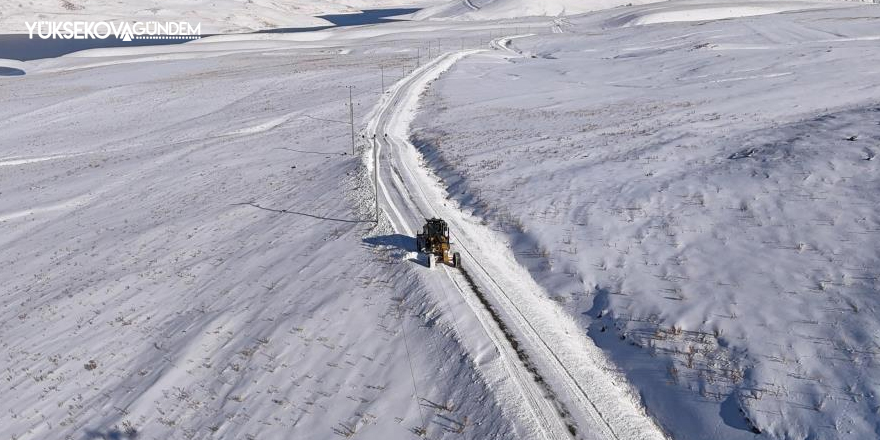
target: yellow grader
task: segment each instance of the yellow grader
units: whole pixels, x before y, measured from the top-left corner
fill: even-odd
[[[418,251],[426,254],[430,257],[432,255],[436,256],[438,260],[453,267],[460,267],[461,263],[460,254],[456,252],[450,254],[450,239],[448,225],[444,220],[437,218],[426,219],[426,222],[421,233],[417,233],[416,240]]]

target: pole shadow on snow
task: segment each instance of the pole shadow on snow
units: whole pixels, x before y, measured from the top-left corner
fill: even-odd
[[[275,149],[284,150],[298,153],[309,154],[323,155],[328,156],[335,155],[339,155],[343,156],[348,154],[345,152],[332,152],[316,151],[300,150],[284,147],[275,148]]]
[[[446,406],[432,401],[423,397],[419,397],[420,405],[428,407],[437,410],[446,411],[450,411],[453,409]]]
[[[467,427],[467,417],[462,421],[457,420],[442,414],[436,414],[437,417],[445,421],[445,423],[437,420],[432,420],[432,422],[440,426],[447,432],[458,434],[462,434]]]
[[[291,214],[323,220],[350,223],[373,223],[373,221],[367,220],[362,220],[344,219],[321,216],[307,213],[294,211],[286,209],[277,209],[264,207],[253,202],[244,202],[240,203],[234,203],[233,206],[238,206],[245,205],[267,211],[283,214]]]

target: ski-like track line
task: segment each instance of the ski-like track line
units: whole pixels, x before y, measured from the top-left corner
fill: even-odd
[[[366,135],[377,139],[375,154],[379,155],[379,201],[396,232],[412,236],[426,214],[442,217],[450,223],[456,248],[462,253],[463,267],[474,271],[473,283],[493,309],[488,311],[458,279],[462,274],[444,267],[444,272],[453,282],[499,352],[505,368],[511,375],[532,419],[530,423],[547,439],[569,438],[576,428],[576,438],[615,439],[662,439],[666,436],[643,411],[639,404],[618,381],[601,353],[578,326],[547,298],[524,268],[518,264],[503,239],[473,218],[451,205],[437,177],[421,165],[421,156],[409,141],[408,128],[417,107],[419,95],[435,79],[461,59],[484,50],[468,50],[446,53],[426,64],[394,85],[372,112],[367,124]],[[493,47],[517,54],[509,45],[510,36],[493,40]],[[523,346],[528,359],[519,358],[512,344]],[[509,340],[507,327],[516,339]]]

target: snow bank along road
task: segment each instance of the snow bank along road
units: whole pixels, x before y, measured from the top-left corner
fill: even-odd
[[[481,224],[479,219],[463,213],[449,199],[437,177],[423,166],[420,155],[409,141],[408,130],[414,116],[420,94],[426,90],[430,83],[463,58],[481,50],[447,52],[421,67],[395,85],[375,108],[367,124],[366,136],[376,138],[374,154],[378,155],[380,204],[397,233],[413,236],[425,217],[439,216],[449,222],[455,249],[461,252],[465,273],[444,266],[440,271],[445,277],[435,277],[441,288],[452,284],[468,305],[471,319],[477,319],[494,344],[509,380],[500,381],[499,398],[510,398],[504,405],[530,419],[522,424],[535,435],[551,439],[569,438],[614,439],[660,439],[666,436],[645,413],[626,385],[604,359],[603,354],[586,337],[578,326],[544,295],[525,269],[518,264],[503,237]],[[492,307],[488,309],[475,300],[475,290],[479,292],[482,303]],[[508,47],[506,42],[494,46]]]

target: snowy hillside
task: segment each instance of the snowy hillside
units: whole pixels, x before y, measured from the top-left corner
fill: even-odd
[[[612,8],[630,3],[647,3],[658,0],[638,0],[634,2],[626,0],[457,0],[424,9],[413,15],[417,19],[438,18],[452,18],[474,20],[499,19],[533,16],[549,16],[572,15]]]
[[[456,0],[425,8],[412,15],[418,19],[441,19],[446,18],[470,20],[508,19],[517,17],[540,16],[565,16],[574,15],[626,6],[652,4],[649,8],[635,8],[635,14],[647,16],[639,24],[673,21],[692,21],[766,14],[789,10],[817,7],[815,1],[776,1],[746,0],[728,1],[724,0],[704,1],[675,1],[671,2],[655,0],[462,0]]]
[[[438,3],[431,0],[297,0],[280,2],[269,0],[113,0],[31,0],[0,2],[0,33],[27,33],[25,22],[49,20],[127,21],[131,20],[150,21],[187,21],[193,24],[202,23],[202,33],[220,33],[241,32],[282,27],[309,27],[330,25],[327,21],[314,16],[318,15],[356,12],[360,10],[414,6],[419,7]]]
[[[676,439],[753,438],[753,430],[766,438],[876,438],[878,396],[880,219],[880,182],[877,155],[880,151],[880,50],[880,10],[873,6],[845,7],[707,22],[676,23],[707,7],[690,3],[624,8],[561,23],[556,34],[511,40],[507,55],[477,55],[464,60],[434,85],[415,123],[414,141],[461,207],[507,234],[519,261],[628,375],[652,412]],[[786,9],[789,2],[765,7]],[[740,8],[729,15],[750,15]],[[676,22],[642,26],[637,23]]]
[[[880,316],[880,168],[880,8],[858,4],[763,0],[731,3],[680,1],[617,7],[610,3],[470,0],[445,10],[456,20],[426,20],[288,34],[235,34],[170,46],[96,49],[37,61],[0,61],[0,317],[0,439],[467,439],[539,440],[870,439],[880,434]],[[300,17],[367,5],[183,0],[144,10],[144,2],[62,1],[66,18],[125,19],[132,13],[179,19],[194,17],[227,32],[292,24]],[[430,265],[413,238],[428,217],[443,217],[462,266]],[[26,8],[16,3],[0,4],[1,23],[17,23]],[[555,17],[597,5],[613,8],[583,16]],[[480,21],[480,10],[492,17],[527,14],[540,17]]]
[[[182,46],[164,47],[175,54],[136,55],[140,49],[98,51],[73,57],[22,64],[28,75],[0,79],[5,104],[0,109],[0,226],[2,241],[0,304],[0,439],[172,439],[195,438],[261,439],[406,438],[421,427],[433,438],[515,438],[514,424],[501,411],[483,375],[493,363],[491,349],[472,331],[483,350],[462,348],[448,321],[438,321],[437,301],[418,278],[418,266],[401,263],[382,249],[382,239],[363,240],[377,233],[364,210],[358,158],[350,155],[349,126],[327,120],[347,120],[348,85],[353,85],[359,120],[379,98],[381,61],[398,77],[415,43],[387,41],[379,51],[351,45],[343,56],[331,41],[323,48],[300,48],[290,43],[271,49],[199,53]]]

